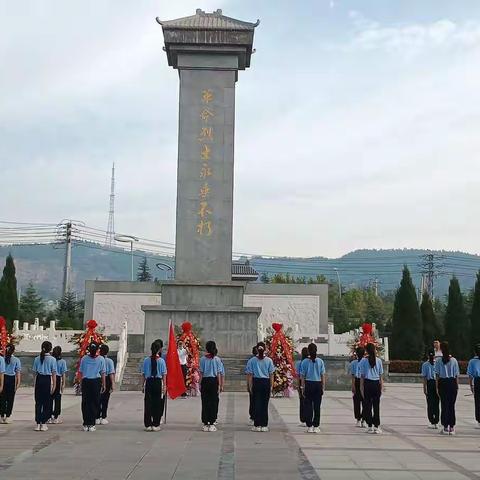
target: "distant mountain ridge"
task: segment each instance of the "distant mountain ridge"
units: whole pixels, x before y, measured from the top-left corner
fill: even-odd
[[[265,273],[271,276],[276,273],[280,273],[306,277],[320,275],[324,275],[331,281],[337,281],[337,273],[342,284],[347,288],[374,285],[377,278],[379,291],[390,291],[396,289],[400,280],[403,265],[408,265],[417,288],[421,285],[422,255],[433,254],[436,274],[434,295],[442,297],[447,293],[449,280],[452,274],[458,276],[463,291],[473,288],[476,274],[480,268],[480,256],[463,252],[439,251],[430,251],[418,249],[394,249],[376,250],[365,249],[351,252],[335,260],[320,256],[307,258],[295,257],[254,257],[249,260],[251,264],[260,274]],[[11,252],[15,259],[18,283],[22,291],[31,280],[45,299],[58,299],[61,294],[61,288],[65,253],[64,246],[33,244],[29,245],[0,246],[0,265],[4,264],[6,255]],[[75,242],[72,252],[72,288],[83,296],[85,280],[93,279],[112,280],[130,280],[131,259],[129,253],[122,249],[106,249],[99,244],[87,242]],[[153,278],[166,279],[166,272],[156,267],[156,263],[162,262],[174,266],[174,258],[140,251],[134,251],[135,275],[139,262],[146,256]]]

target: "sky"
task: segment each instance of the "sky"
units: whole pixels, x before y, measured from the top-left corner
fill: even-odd
[[[225,15],[248,21],[262,20],[256,31],[251,68],[239,73],[236,96],[234,251],[256,254],[336,257],[359,248],[431,248],[480,253],[480,238],[478,173],[480,142],[480,3],[476,0],[327,0],[214,0],[193,1],[137,0],[42,0],[0,1],[0,159],[1,185],[0,220],[28,222],[56,222],[69,217],[100,228],[107,228],[111,165],[116,164],[116,231],[173,243],[175,239],[175,215],[178,109],[178,73],[166,64],[162,31],[154,18],[169,19],[192,15],[198,7],[210,12],[221,7]]]

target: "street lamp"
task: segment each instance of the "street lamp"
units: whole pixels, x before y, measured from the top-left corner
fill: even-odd
[[[334,267],[334,270],[336,273],[338,285],[339,298],[341,299],[342,297],[341,283],[339,273],[338,268]]]
[[[134,279],[134,264],[133,247],[133,243],[139,241],[139,238],[129,235],[115,235],[115,238],[114,236],[115,241],[126,243],[130,243],[131,261],[131,280],[133,283]]]
[[[163,271],[172,272],[173,274],[173,269],[171,265],[165,263],[159,262],[157,264],[156,262],[156,267]],[[172,279],[172,275],[170,275],[167,272],[166,276],[168,281],[168,277],[170,276]]]

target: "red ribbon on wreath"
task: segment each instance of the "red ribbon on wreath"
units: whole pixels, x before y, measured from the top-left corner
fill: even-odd
[[[184,322],[181,326],[183,332],[179,338],[179,340],[183,341],[184,343],[189,345],[189,352],[191,356],[191,362],[193,367],[198,368],[199,364],[199,352],[194,334],[192,332],[192,324],[189,322]]]
[[[365,347],[368,343],[372,343],[376,344],[376,340],[372,334],[373,330],[373,328],[372,324],[368,323],[364,323],[361,325],[362,333],[359,339],[359,345],[363,347]]]
[[[0,353],[4,355],[5,353],[6,347],[8,343],[8,335],[5,318],[2,316],[0,316]]]
[[[78,350],[79,356],[76,367],[76,377],[78,378],[79,369],[81,360],[83,356],[87,353],[88,346],[93,342],[98,344],[102,343],[102,340],[98,333],[95,330],[98,325],[95,320],[92,319],[87,322],[86,327],[87,325],[87,330],[84,335],[83,339]]]
[[[292,350],[283,331],[283,324],[279,323],[272,323],[272,327],[275,332],[272,338],[270,349],[271,353],[271,356],[276,355],[277,349],[279,344],[282,346],[284,354],[288,363],[291,367],[292,374],[296,377],[296,372],[293,359]]]

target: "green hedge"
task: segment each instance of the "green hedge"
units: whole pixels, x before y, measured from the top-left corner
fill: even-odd
[[[423,363],[422,361],[398,360],[391,360],[389,364],[389,372],[394,373],[414,373],[418,374],[421,373],[421,367]],[[461,374],[466,374],[467,367],[468,363],[467,361],[458,361],[459,365]]]

